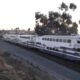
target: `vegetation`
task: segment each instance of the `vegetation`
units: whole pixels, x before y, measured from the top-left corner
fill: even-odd
[[[59,8],[58,6],[59,11],[61,11],[61,14],[60,12],[56,12],[50,11],[49,12],[48,16],[45,15],[40,13],[41,12],[36,12],[35,15],[36,21],[35,32],[39,35],[70,35],[75,34],[73,35],[77,34],[78,30],[77,31],[78,26],[77,23],[72,21],[72,17],[68,12],[70,8],[72,11],[76,11],[75,10],[77,7],[74,3],[70,3],[69,7],[68,5],[66,5],[63,1],[60,6]]]
[[[46,72],[39,68],[39,66],[35,65],[31,62],[27,61],[22,58],[19,58],[19,56],[14,55],[14,57],[12,57],[12,54],[3,50],[0,50],[0,80],[56,80],[55,76],[52,76]]]

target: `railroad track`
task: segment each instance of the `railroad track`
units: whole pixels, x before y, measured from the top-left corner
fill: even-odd
[[[27,50],[31,51],[32,52],[36,52],[34,53],[38,55],[46,58],[59,64],[71,69],[80,73],[80,62],[79,61],[77,62],[72,61],[65,59],[63,59],[63,58],[52,55],[41,52],[39,50],[30,48],[26,48],[26,47],[21,45],[9,42],[7,43],[13,44],[19,47],[24,48]]]

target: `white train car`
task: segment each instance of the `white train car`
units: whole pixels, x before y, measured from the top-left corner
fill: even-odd
[[[18,43],[18,35],[8,34],[4,34],[6,35],[3,35],[4,40],[11,42]]]
[[[18,35],[19,37],[18,36],[19,44],[23,45],[27,47],[34,47],[36,36],[37,35]]]
[[[7,34],[3,36],[5,40],[12,42],[17,43],[21,45],[23,45],[27,47],[34,48],[36,48],[46,53],[58,56],[69,59],[70,60],[80,60],[80,36],[62,36],[48,35],[43,36],[31,35],[11,35]]]
[[[41,50],[49,54],[55,55],[65,58],[73,60],[80,60],[80,52],[78,51],[80,48],[80,36],[60,36],[48,35],[44,35],[46,36],[41,36],[36,38],[36,47]]]
[[[34,48],[35,46],[36,35],[16,35],[10,34],[6,34],[2,36],[4,37],[3,38],[7,41],[15,43],[22,45],[26,47],[29,47],[32,48],[30,47]]]

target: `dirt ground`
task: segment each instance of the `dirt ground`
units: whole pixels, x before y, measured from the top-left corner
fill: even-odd
[[[56,80],[56,78],[51,76],[46,72],[42,71],[38,66],[35,66],[31,63],[22,59],[19,59],[11,57],[10,53],[7,52],[3,50],[0,50],[0,80]]]

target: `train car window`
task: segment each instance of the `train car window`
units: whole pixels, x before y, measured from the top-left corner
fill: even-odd
[[[45,38],[42,39],[45,40]]]
[[[76,42],[80,44],[80,41],[78,41]]]
[[[17,37],[15,36],[10,36],[13,37]]]
[[[59,39],[57,39],[57,42],[59,42]]]
[[[48,47],[46,48],[50,50],[50,47]]]
[[[49,38],[46,39],[49,41]]]
[[[41,45],[41,43],[39,42],[35,43]]]
[[[49,47],[46,48],[49,49]]]
[[[46,40],[46,38],[43,38],[43,40]]]
[[[59,39],[60,42],[62,42],[62,39]]]
[[[69,39],[66,41],[69,43],[71,43],[71,40]]]
[[[45,40],[45,38],[42,38],[42,40]]]
[[[44,40],[47,40],[45,37]]]
[[[53,50],[53,48],[49,48],[52,50]]]
[[[63,42],[66,42],[66,39],[64,39]]]
[[[54,41],[55,41],[55,39],[51,39]]]
[[[56,39],[56,42],[58,42],[58,39]]]
[[[52,38],[50,38],[50,41],[52,41]]]
[[[49,51],[51,49],[49,46]]]
[[[44,38],[41,39],[44,40]]]
[[[50,47],[49,48],[50,50],[54,50]]]
[[[20,36],[20,38],[23,38],[30,39],[30,37]]]

